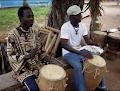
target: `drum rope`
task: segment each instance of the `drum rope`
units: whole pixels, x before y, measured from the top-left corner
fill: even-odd
[[[85,62],[83,63],[84,65],[82,73],[86,72],[86,70],[89,66],[89,64],[85,64]]]
[[[50,91],[52,91],[54,89],[53,84],[49,82],[50,85],[49,90]]]
[[[64,88],[66,88],[68,84],[66,84],[66,78],[63,82],[64,86]]]
[[[54,91],[55,90],[55,91],[61,91],[59,89],[56,89],[56,87],[55,88],[53,83],[49,82],[49,85],[50,86],[48,91]],[[61,84],[58,85],[62,85],[65,89],[67,85],[66,82],[64,79]],[[60,86],[61,87],[61,86]],[[62,88],[61,89],[62,89]]]
[[[93,73],[94,71],[95,70],[91,71],[87,71],[87,69],[90,65],[91,67],[91,65],[87,63],[85,65],[85,62],[83,63],[84,65],[82,73],[86,72],[89,73]]]
[[[98,69],[95,69],[94,79],[96,79],[97,76],[100,75],[100,69],[96,68]]]

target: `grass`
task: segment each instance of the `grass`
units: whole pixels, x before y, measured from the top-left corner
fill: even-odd
[[[0,31],[8,31],[13,28],[17,26],[19,24],[19,20],[17,16],[17,12],[18,8],[8,8],[6,9],[0,9]],[[32,7],[33,12],[35,17],[35,19],[37,22],[41,22],[45,20],[45,16],[48,15],[48,9],[49,11],[48,7]]]

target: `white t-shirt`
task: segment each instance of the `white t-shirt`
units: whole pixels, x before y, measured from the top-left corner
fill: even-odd
[[[70,22],[69,20],[68,22],[64,23],[61,28],[61,34],[60,38],[64,39],[68,39],[69,41],[68,42],[71,47],[76,49],[80,47],[80,45],[82,37],[88,34],[88,32],[85,25],[84,24],[80,22],[79,25],[79,29],[77,33],[77,35],[75,29],[74,28]],[[62,52],[63,56],[68,53],[70,52],[66,50],[67,49],[62,48]]]

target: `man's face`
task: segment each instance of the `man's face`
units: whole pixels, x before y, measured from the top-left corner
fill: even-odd
[[[80,21],[81,23],[82,16],[80,12],[79,14],[72,16],[75,22],[79,23]]]
[[[31,10],[27,9],[29,10],[24,10],[23,17],[21,18],[21,22],[24,26],[28,27],[32,27],[34,20],[34,16]]]

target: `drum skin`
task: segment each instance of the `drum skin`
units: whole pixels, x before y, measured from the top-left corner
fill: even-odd
[[[108,36],[108,48],[113,51],[116,50],[116,51],[120,51],[120,32],[118,33],[110,33]]]

